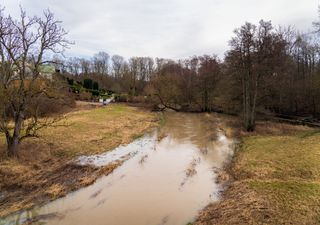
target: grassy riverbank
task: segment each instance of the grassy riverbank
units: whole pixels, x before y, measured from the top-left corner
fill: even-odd
[[[288,129],[267,133],[259,133],[249,136],[246,134],[242,134],[242,143],[234,158],[234,161],[230,168],[230,173],[234,178],[229,188],[227,189],[221,202],[209,205],[206,209],[202,211],[196,223],[194,224],[320,224],[320,131],[309,129],[303,127],[286,125]],[[264,130],[260,123],[258,130]]]
[[[49,127],[43,130],[40,139],[29,139],[21,145],[19,158],[15,159],[6,158],[4,152],[5,146],[3,136],[0,143],[0,217],[24,208],[63,196],[69,192],[92,183],[101,175],[110,173],[118,165],[114,164],[100,169],[88,166],[81,166],[75,165],[72,161],[76,156],[83,155],[89,155],[104,152],[113,149],[121,144],[126,144],[158,125],[158,120],[156,114],[142,110],[137,108],[119,104],[112,104],[106,107],[100,107],[92,106],[92,109],[78,109],[66,114],[66,119],[60,122],[61,126],[55,127]]]

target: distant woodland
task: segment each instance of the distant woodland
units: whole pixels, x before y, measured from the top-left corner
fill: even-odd
[[[193,56],[187,59],[178,60],[144,57],[133,57],[126,59],[119,55],[110,56],[107,52],[99,52],[90,59],[81,58],[55,59],[60,68],[60,72],[74,82],[80,83],[89,78],[98,83],[100,88],[120,94],[119,100],[154,103],[155,107],[169,108],[179,111],[191,111],[204,112],[219,111],[238,114],[243,116],[245,128],[249,131],[253,130],[257,113],[309,116],[316,118],[320,116],[320,48],[318,38],[319,23],[314,23],[315,32],[307,33],[302,33],[290,26],[286,27],[274,27],[270,21],[261,20],[258,24],[246,23],[235,31],[229,42],[230,49],[225,53],[225,57],[221,59],[214,55]]]
[[[50,10],[44,11],[43,15],[29,17],[22,8],[20,18],[15,19],[8,15],[0,7],[0,104],[0,132],[5,134],[10,155],[15,155],[17,147],[23,139],[38,136],[38,129],[55,124],[58,119],[46,120],[38,119],[47,115],[58,112],[65,105],[72,105],[74,99],[95,101],[112,97],[117,101],[136,103],[151,107],[155,110],[171,109],[176,111],[197,112],[222,112],[241,116],[244,129],[249,132],[254,130],[257,116],[301,116],[309,121],[320,120],[320,47],[319,42],[320,22],[314,22],[312,32],[303,33],[290,26],[275,26],[269,21],[262,20],[257,24],[247,23],[234,30],[234,34],[229,41],[229,48],[223,59],[213,55],[192,56],[187,59],[176,60],[146,57],[132,57],[127,59],[119,55],[110,55],[105,52],[99,52],[90,58],[63,58],[63,51],[74,44],[67,39],[68,33]]]

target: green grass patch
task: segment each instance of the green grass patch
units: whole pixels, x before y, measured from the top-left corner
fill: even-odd
[[[254,181],[249,181],[249,186],[259,192],[267,194],[276,194],[275,197],[282,198],[284,205],[290,206],[290,204],[287,204],[288,200],[293,201],[298,201],[307,199],[311,200],[315,199],[320,198],[320,183],[313,182],[293,181],[280,181],[282,180],[266,181],[256,180]]]
[[[312,135],[301,138],[301,134],[290,136],[263,136],[247,137],[243,139],[241,156],[239,162],[241,170],[240,172],[244,172],[251,174],[252,178],[277,179],[282,179],[286,180],[291,179],[307,179],[316,180],[320,178],[320,133],[315,133]]]
[[[268,210],[271,210],[275,215],[270,221],[271,224],[320,224],[320,134],[319,130],[311,130],[292,135],[264,136],[252,136],[243,138],[241,148],[236,158],[235,169],[235,173],[239,180],[256,192],[261,199],[266,199],[269,203]]]
[[[314,135],[320,134],[320,129],[316,129],[312,130],[303,132],[299,135],[301,138],[305,138],[310,137]]]

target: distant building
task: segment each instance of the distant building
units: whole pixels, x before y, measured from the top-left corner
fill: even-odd
[[[45,65],[41,65],[39,69],[40,74],[40,78],[44,78],[49,79],[51,80],[53,76],[56,72],[58,72],[60,71],[56,69],[55,66],[48,64],[43,64]],[[29,64],[27,64],[25,70],[26,75],[26,79],[34,77],[33,76],[33,69],[31,65]],[[15,70],[13,79],[15,80],[15,79],[19,80],[20,79],[18,73],[19,75],[18,71]],[[17,68],[15,65],[14,68]]]
[[[40,76],[44,77],[42,78],[52,79],[53,73],[54,75],[57,71],[58,72],[55,67],[55,66],[49,64],[47,65],[42,65],[40,68]]]

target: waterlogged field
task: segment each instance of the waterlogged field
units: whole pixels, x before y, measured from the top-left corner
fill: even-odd
[[[0,217],[1,217],[18,210],[31,207],[36,204],[42,203],[65,195],[69,192],[84,186],[92,184],[99,176],[112,172],[122,162],[117,162],[100,168],[96,168],[92,166],[81,166],[73,163],[73,159],[80,155],[90,155],[108,151],[113,149],[121,144],[126,144],[138,137],[158,126],[158,116],[154,113],[148,112],[137,108],[119,104],[111,104],[106,107],[86,106],[84,111],[82,105],[73,112],[66,114],[66,118],[60,121],[57,127],[49,127],[44,129],[41,133],[41,138],[26,140],[21,146],[19,158],[15,159],[10,159],[6,158],[4,152],[5,146],[3,136],[0,143]]]
[[[304,127],[268,122],[258,122],[256,131],[250,134],[239,132],[237,119],[215,114],[200,114],[166,113],[161,116],[124,105],[111,105],[107,107],[76,111],[68,114],[62,126],[45,129],[40,140],[30,140],[22,145],[22,153],[19,159],[1,159],[0,170],[1,187],[0,200],[1,224],[103,224],[107,222],[111,224],[188,224],[255,224],[259,223],[272,224],[318,224],[320,220],[320,185],[320,131]],[[238,150],[228,171],[234,179],[230,180],[228,175],[221,172],[232,158],[237,144]],[[223,186],[221,180],[225,179],[231,186],[222,194]],[[26,208],[30,209],[4,217],[10,213]],[[234,136],[241,137],[241,145],[234,138]]]
[[[88,165],[102,167],[115,161],[125,160],[124,163],[107,176],[103,177],[93,184],[89,186],[51,203],[7,218],[6,222],[10,224],[20,224],[27,221],[36,222],[43,222],[47,224],[93,224],[142,225],[159,224],[184,225],[193,220],[201,209],[211,202],[218,201],[222,187],[217,181],[217,171],[222,168],[232,157],[235,143],[233,139],[227,136],[225,130],[226,126],[223,119],[213,114],[192,114],[170,113],[165,115],[165,123],[159,131],[144,136],[127,145],[118,147],[113,151],[91,156],[84,156],[77,158],[76,162],[82,165]]]

